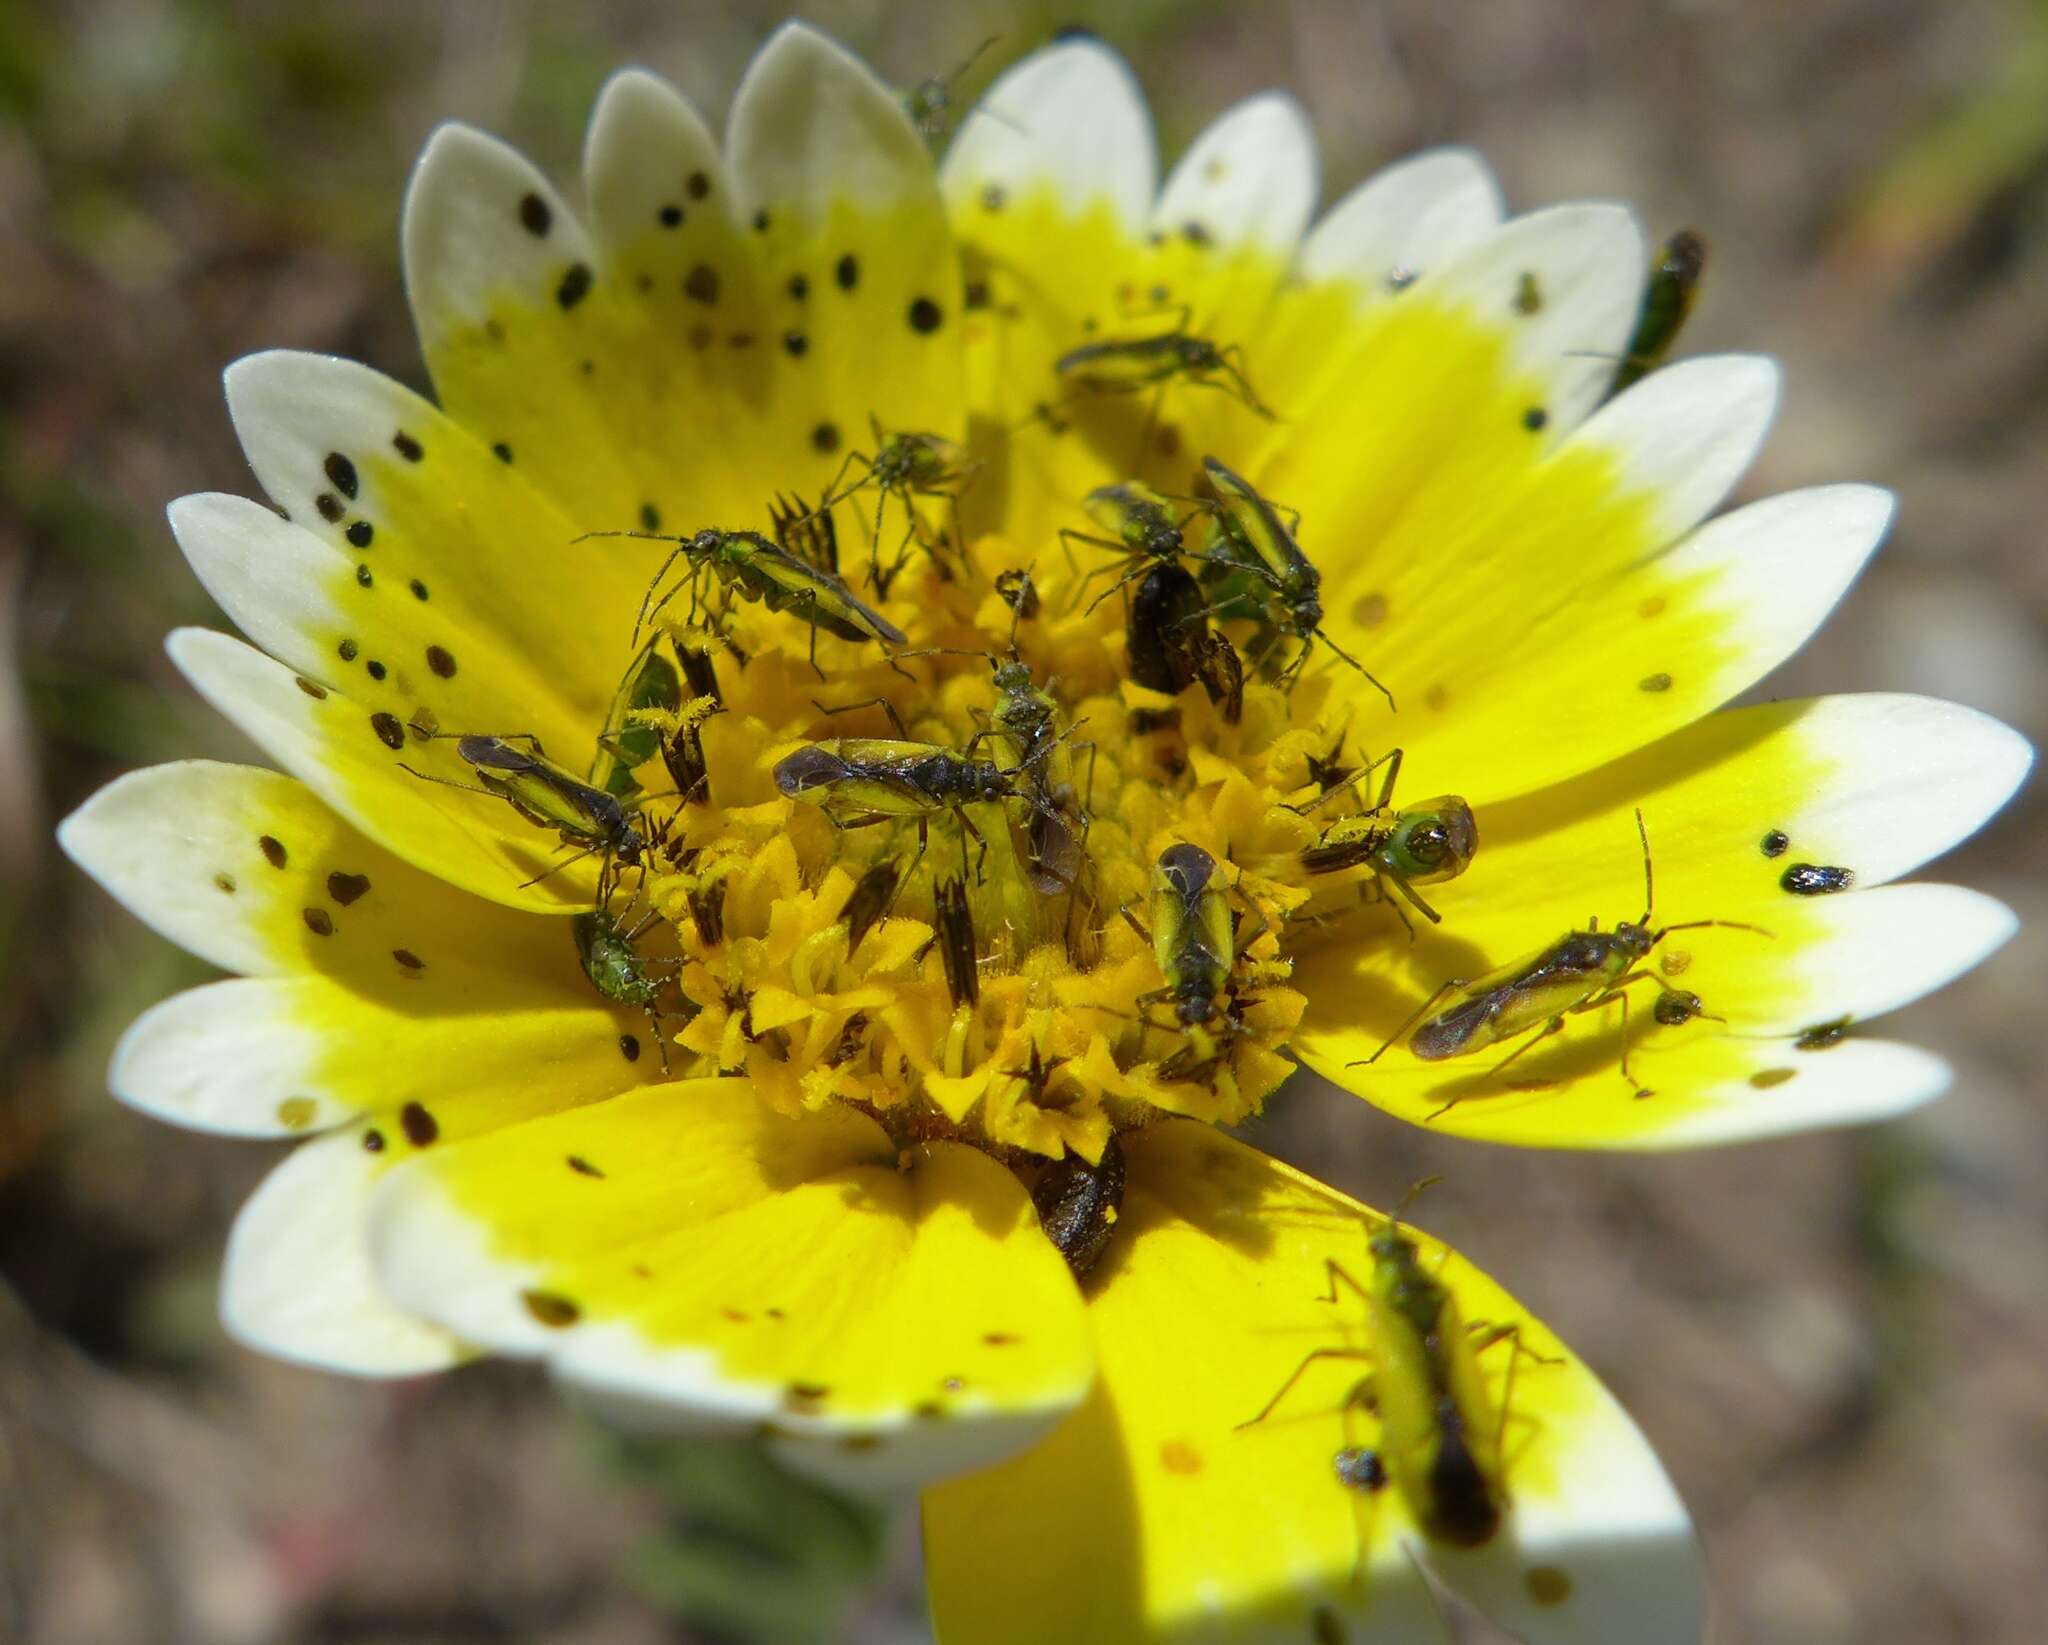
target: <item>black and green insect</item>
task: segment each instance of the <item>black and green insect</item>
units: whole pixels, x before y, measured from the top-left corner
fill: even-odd
[[[979,954],[966,881],[958,875],[944,874],[936,876],[933,890],[934,936],[954,1007],[973,1007],[979,1000]]]
[[[1430,1063],[1468,1055],[1523,1034],[1528,1037],[1488,1073],[1495,1076],[1533,1047],[1562,1030],[1566,1017],[1620,1004],[1622,1015],[1620,1073],[1639,1100],[1654,1094],[1635,1080],[1628,1068],[1628,988],[1647,978],[1657,985],[1661,997],[1653,1018],[1663,1025],[1679,1025],[1703,1014],[1697,995],[1671,989],[1641,962],[1673,932],[1713,926],[1772,936],[1765,928],[1738,921],[1703,919],[1653,928],[1654,890],[1647,828],[1639,810],[1636,819],[1642,844],[1646,909],[1638,922],[1619,921],[1611,931],[1600,931],[1598,918],[1527,955],[1474,979],[1446,981],[1372,1056],[1349,1065],[1369,1065],[1406,1034],[1412,1055]],[[1446,1010],[1431,1012],[1447,996],[1455,1001]]]
[[[772,776],[781,794],[819,807],[839,828],[850,829],[913,820],[919,835],[918,854],[903,877],[907,879],[928,847],[930,820],[950,812],[961,828],[964,863],[966,839],[973,838],[985,860],[988,841],[967,814],[967,807],[1036,797],[1027,771],[936,744],[910,739],[894,706],[885,698],[825,711],[842,712],[871,705],[882,708],[899,734],[895,739],[857,738],[828,739],[798,748],[775,764]],[[1054,738],[1038,758],[1044,759],[1061,738]],[[970,743],[978,743],[990,734],[981,731]]]
[[[1090,611],[1158,565],[1177,565],[1187,550],[1185,531],[1188,517],[1177,514],[1169,499],[1140,480],[1130,480],[1095,488],[1084,500],[1083,507],[1105,536],[1062,527],[1058,534],[1068,553],[1070,567],[1079,573],[1071,552],[1074,542],[1112,550],[1121,558],[1077,578],[1076,597],[1093,581],[1107,574],[1117,579],[1086,607]]]
[[[985,53],[996,44],[1000,36],[990,36],[982,41],[946,76],[923,79],[902,95],[904,111],[920,135],[935,148],[944,140],[951,130],[952,86]],[[976,109],[976,113],[989,114],[987,109]]]
[[[1245,1029],[1238,967],[1244,953],[1239,918],[1232,911],[1221,867],[1209,851],[1182,841],[1165,849],[1154,863],[1148,900],[1149,929],[1125,907],[1122,917],[1150,945],[1164,985],[1134,999],[1141,1014],[1154,1004],[1167,1004],[1182,1042],[1159,1066],[1160,1077],[1170,1080],[1198,1080],[1208,1076],[1229,1057]],[[1149,1015],[1135,1019],[1147,1027],[1159,1026]]]
[[[1369,809],[1332,820],[1298,856],[1303,871],[1314,876],[1368,867],[1379,885],[1389,885],[1432,924],[1442,918],[1413,888],[1420,884],[1442,883],[1460,876],[1470,865],[1479,845],[1476,822],[1468,802],[1458,795],[1442,795],[1394,811],[1390,799],[1402,764],[1403,750],[1399,749],[1347,776],[1341,785],[1329,788],[1302,810],[1305,816],[1343,795],[1357,793],[1357,785],[1384,767],[1384,775]],[[1408,920],[1398,903],[1390,903],[1406,925]]]
[[[959,492],[980,466],[963,445],[933,432],[906,431],[887,435],[871,418],[876,449],[872,456],[859,450],[849,451],[819,504],[822,513],[870,488],[877,494],[871,530],[870,583],[881,598],[909,559],[913,541],[933,554],[946,540],[942,532],[937,546],[928,540],[917,507],[919,499],[943,499],[949,506],[953,521],[953,542],[959,539]],[[883,566],[880,554],[885,507],[892,496],[896,498],[905,518],[905,530],[887,568]],[[856,467],[861,471],[849,481],[848,472]]]
[[[659,636],[651,636],[632,661],[622,679],[597,744],[589,772],[590,784],[626,801],[641,792],[635,771],[662,750],[662,734],[646,717],[650,711],[673,714],[682,704],[681,682],[675,668],[661,652]]]
[[[1155,397],[1176,381],[1227,392],[1260,417],[1270,420],[1275,416],[1253,390],[1245,372],[1240,344],[1221,345],[1185,330],[1190,317],[1183,309],[1175,329],[1150,336],[1105,338],[1069,350],[1055,362],[1055,371],[1071,384],[1094,393],[1136,393],[1153,390]]]
[[[1334,1258],[1325,1258],[1327,1288],[1320,1301],[1336,1303],[1340,1284],[1363,1303],[1367,1319],[1364,1345],[1331,1345],[1311,1350],[1258,1414],[1238,1426],[1242,1431],[1268,1419],[1314,1362],[1332,1360],[1367,1360],[1372,1367],[1347,1393],[1342,1408],[1376,1414],[1380,1440],[1377,1448],[1345,1447],[1333,1457],[1340,1482],[1369,1493],[1394,1483],[1423,1534],[1434,1541],[1465,1548],[1483,1546],[1498,1533],[1509,1504],[1503,1443],[1517,1364],[1523,1355],[1552,1364],[1520,1341],[1520,1326],[1468,1323],[1450,1287],[1424,1266],[1418,1243],[1403,1230],[1398,1213],[1368,1230],[1369,1278],[1363,1284]],[[1513,1354],[1498,1409],[1489,1393],[1479,1356],[1488,1346],[1510,1340]]]
[[[995,664],[993,683],[996,693],[987,734],[990,745],[1010,770],[1023,774],[1028,791],[1011,802],[1012,819],[1024,836],[1023,863],[1032,888],[1045,896],[1073,890],[1080,869],[1088,820],[1074,778],[1072,749],[1085,749],[1093,757],[1093,744],[1069,744],[1055,726],[1059,705],[1049,690],[1036,684],[1030,668],[1017,657],[1013,638],[1010,659]]]
[[[1610,398],[1631,386],[1663,362],[1693,309],[1709,249],[1703,237],[1691,230],[1680,230],[1667,241],[1652,264],[1634,331],[1606,394]]]
[[[456,738],[457,753],[476,772],[477,784],[460,783],[401,763],[401,769],[418,778],[468,792],[486,793],[504,800],[529,823],[557,831],[565,844],[582,847],[569,857],[524,884],[532,885],[588,855],[599,854],[609,863],[638,866],[651,841],[643,815],[630,811],[619,796],[582,780],[548,758],[537,738],[528,733],[503,735],[462,735]]]
[[[636,623],[636,635],[685,591],[691,597],[684,623],[722,632],[722,612],[710,614],[701,594],[707,575],[721,587],[728,605],[733,598],[760,603],[772,612],[790,612],[807,620],[810,630],[809,662],[822,679],[815,655],[818,629],[848,641],[880,641],[885,647],[906,643],[904,633],[861,600],[833,574],[807,562],[757,532],[707,529],[682,537],[635,531],[586,534],[594,536],[619,536],[664,542],[674,545],[651,581]],[[684,574],[663,591],[661,584],[679,560],[687,565]]]
[[[608,866],[594,907],[574,917],[572,928],[580,965],[591,986],[607,1000],[641,1009],[655,1038],[664,1073],[671,1071],[664,1021],[692,1016],[689,1010],[664,1011],[658,1004],[663,990],[673,982],[684,964],[680,957],[650,957],[642,951],[642,941],[663,923],[658,912],[650,908],[632,921],[634,903],[629,903],[623,917],[610,911],[615,880]]]
[[[1354,658],[1335,644],[1323,627],[1319,572],[1301,549],[1275,506],[1214,456],[1203,458],[1204,478],[1214,497],[1206,504],[1216,523],[1203,555],[1202,581],[1213,613],[1225,619],[1246,618],[1261,630],[1250,657],[1255,667],[1269,663],[1284,638],[1299,640],[1301,649],[1276,677],[1288,688],[1298,678],[1317,640],[1372,685],[1395,707],[1392,693]]]

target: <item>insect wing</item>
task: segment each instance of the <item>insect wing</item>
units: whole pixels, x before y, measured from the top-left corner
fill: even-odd
[[[1212,704],[1218,707],[1226,724],[1237,725],[1242,721],[1244,702],[1244,675],[1242,661],[1232,643],[1224,635],[1204,631],[1193,648],[1195,670]]]
[[[1422,1060],[1442,1060],[1473,1052],[1532,1028],[1582,1002],[1618,973],[1612,961],[1619,951],[1600,934],[1572,931],[1549,946],[1463,985],[1458,1003],[1420,1024],[1411,1036],[1410,1050]]]
[[[1132,600],[1126,631],[1131,675],[1135,683],[1166,695],[1176,695],[1198,677],[1204,636],[1207,632],[1204,595],[1193,577],[1177,564],[1160,564],[1147,572]]]
[[[806,797],[844,781],[852,774],[849,765],[830,744],[812,744],[800,748],[778,761],[773,771],[773,778],[779,791],[788,797]]]
[[[620,799],[629,799],[641,790],[633,775],[638,766],[657,755],[661,742],[660,732],[653,726],[633,723],[634,713],[653,709],[672,713],[681,705],[681,684],[676,669],[658,649],[659,635],[650,638],[625,674],[600,738],[589,772],[589,784]]]
[[[1170,506],[1162,495],[1140,481],[1132,480],[1095,488],[1084,500],[1084,508],[1096,525],[1134,547],[1133,535],[1144,535],[1138,528],[1149,519],[1172,520]]]
[[[1462,1315],[1448,1289],[1422,1268],[1416,1246],[1390,1225],[1373,1239],[1374,1267],[1366,1298],[1374,1352],[1373,1387],[1382,1426],[1382,1450],[1389,1471],[1426,1535],[1466,1547],[1485,1542],[1497,1530],[1504,1499],[1494,1414]]]
[[[1304,870],[1312,874],[1340,872],[1377,859],[1391,832],[1380,812],[1360,816],[1340,817],[1327,825],[1312,843],[1300,852],[1300,861]]]
[[[1179,337],[1171,333],[1159,337],[1130,340],[1110,340],[1081,346],[1062,356],[1056,363],[1057,372],[1087,386],[1109,390],[1133,390],[1151,386],[1167,378],[1180,368]]]
[[[1204,468],[1228,523],[1227,529],[1254,557],[1276,586],[1291,592],[1300,586],[1311,592],[1319,579],[1314,569],[1278,516],[1273,506],[1240,477],[1212,456],[1204,458]]]
[[[531,753],[506,740],[488,737],[463,737],[458,743],[458,753],[478,770],[479,778],[532,820],[576,838],[595,841],[610,836],[623,826],[626,818],[615,797],[576,778],[537,753]]]
[[[1155,865],[1151,904],[1155,958],[1170,988],[1211,1000],[1225,987],[1233,953],[1231,918],[1213,856],[1198,847],[1184,843],[1167,848]]]
[[[759,538],[735,570],[736,579],[772,610],[798,610],[827,632],[852,641],[880,639],[893,644],[905,641],[904,633],[865,605],[839,580]]]

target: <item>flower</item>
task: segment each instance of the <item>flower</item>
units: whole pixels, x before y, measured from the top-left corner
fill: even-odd
[[[407,202],[405,268],[439,405],[348,361],[266,353],[228,372],[231,412],[272,509],[217,495],[174,504],[171,524],[207,588],[255,643],[186,630],[171,653],[199,690],[291,775],[189,761],[119,780],[64,825],[69,853],[163,933],[238,976],[160,1004],[116,1052],[116,1094],[179,1123],[250,1136],[313,1133],[245,1207],[229,1247],[222,1311],[242,1339],[287,1357],[373,1376],[438,1370],[481,1350],[530,1356],[622,1420],[750,1434],[835,1480],[922,1487],[935,1614],[946,1639],[1405,1639],[1432,1624],[1423,1564],[1528,1639],[1684,1639],[1697,1634],[1702,1582],[1683,1510],[1649,1448],[1592,1375],[1512,1299],[1447,1251],[1226,1136],[1301,1062],[1434,1130],[1536,1146],[1672,1147],[1899,1113],[1942,1085],[1935,1060],[1851,1029],[1977,961],[2011,929],[1999,905],[1958,888],[1881,886],[1974,829],[2018,784],[2025,745],[1967,710],[1891,696],[1720,709],[1811,633],[1883,533],[1883,494],[1831,486],[1712,515],[1763,439],[1776,372],[1743,356],[1673,364],[1610,398],[1641,305],[1644,246],[1620,208],[1567,206],[1508,221],[1474,157],[1440,150],[1382,172],[1310,229],[1314,154],[1292,103],[1258,97],[1211,127],[1156,195],[1149,123],[1125,68],[1092,40],[1061,41],[1003,74],[936,169],[897,100],[834,44],[792,25],[745,77],[723,151],[670,88],[636,71],[606,88],[587,150],[588,228],[517,155],[461,127],[431,141]]]

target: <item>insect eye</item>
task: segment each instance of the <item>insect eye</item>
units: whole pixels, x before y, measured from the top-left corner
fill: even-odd
[[[1432,821],[1413,829],[1401,842],[1403,852],[1416,866],[1426,870],[1435,868],[1441,863],[1448,847],[1448,834],[1441,823]]]

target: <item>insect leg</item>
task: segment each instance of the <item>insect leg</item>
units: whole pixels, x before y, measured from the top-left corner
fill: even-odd
[[[549,878],[588,856],[608,849],[609,842],[601,841],[588,845],[549,867],[541,873],[520,883],[520,889],[529,888]]]
[[[1487,1071],[1487,1078],[1495,1077],[1536,1045],[1560,1032],[1563,1026],[1562,1012],[1537,1029],[1530,1032],[1518,1046],[1492,1068]],[[1571,1009],[1584,1009],[1583,1005]]]
[[[1341,660],[1350,666],[1386,698],[1391,712],[1398,712],[1392,692],[1357,660],[1335,643],[1324,628],[1319,627],[1312,631],[1314,637],[1318,639]],[[1305,660],[1307,648],[1305,641],[1303,655]],[[1295,666],[1298,672],[1300,664],[1298,660]]]
[[[1620,1070],[1622,1077],[1630,1083],[1638,1100],[1655,1094],[1638,1085],[1628,1070],[1628,1038],[1629,1000],[1625,990],[1638,981],[1655,979],[1648,971],[1634,970],[1623,976],[1597,994],[1568,1009],[1573,1014],[1599,1009],[1618,1002],[1622,1009],[1622,1047],[1620,1055]]]
[[[1400,1040],[1418,1023],[1424,1019],[1439,1000],[1463,985],[1464,979],[1453,979],[1439,986],[1394,1032],[1371,1056],[1365,1059],[1354,1059],[1346,1063],[1346,1067],[1366,1066],[1377,1061],[1392,1045]]]
[[[1382,871],[1378,877],[1384,881],[1391,881],[1398,893],[1432,923],[1441,923],[1441,916],[1416,892],[1405,878],[1399,875]],[[1409,934],[1412,943],[1414,937],[1414,928],[1409,924]]]
[[[1411,945],[1416,941],[1416,933],[1412,921],[1399,902],[1386,896],[1383,887],[1384,880],[1397,877],[1376,873],[1371,884],[1377,895],[1375,900],[1391,909],[1403,925]],[[1405,884],[1397,880],[1402,890],[1412,896]],[[1361,895],[1360,902],[1361,906],[1366,899]]]
[[[899,739],[906,741],[911,740],[907,729],[892,701],[879,695],[868,699],[858,700],[845,705],[828,706],[812,698],[813,704],[822,715],[829,717],[844,713],[851,713],[867,707],[880,707],[887,716]]]
[[[398,768],[415,778],[450,787],[463,791],[501,797],[497,791],[479,784],[464,783],[413,767],[403,761],[398,761]]]
[[[1256,1415],[1234,1426],[1238,1432],[1266,1421],[1313,1363],[1323,1360],[1369,1360],[1374,1357],[1369,1349],[1349,1346],[1325,1346],[1308,1351],[1283,1383]]]

